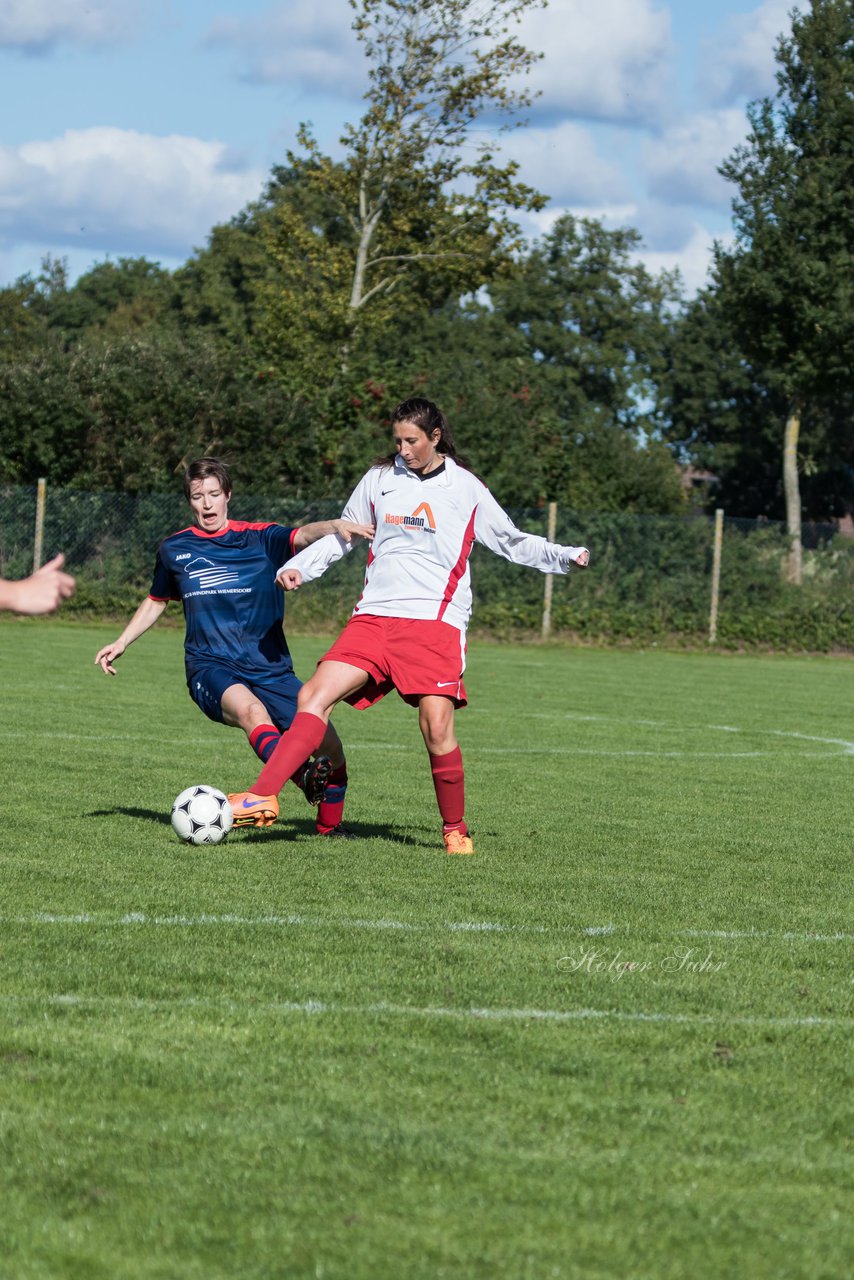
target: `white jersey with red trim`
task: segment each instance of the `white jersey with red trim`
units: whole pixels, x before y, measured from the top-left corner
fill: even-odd
[[[342,512],[343,518],[377,526],[370,549],[363,590],[353,613],[415,619],[443,620],[466,632],[472,603],[469,558],[475,540],[510,561],[550,573],[566,574],[575,558],[586,548],[562,546],[518,529],[487,488],[476,476],[447,457],[442,472],[422,479],[397,457],[392,465],[374,467],[361,479]],[[353,546],[338,535],[329,535],[308,546],[282,567],[298,570],[306,584],[318,578]]]

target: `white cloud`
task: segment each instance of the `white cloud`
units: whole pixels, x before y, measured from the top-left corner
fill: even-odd
[[[703,205],[718,209],[729,209],[734,189],[717,172],[718,167],[748,135],[749,128],[744,111],[732,108],[689,117],[681,124],[665,130],[658,138],[645,142],[643,152],[650,192],[655,198],[674,203]]]
[[[669,10],[651,0],[553,0],[544,8],[527,12],[519,28],[520,38],[527,48],[545,53],[529,77],[530,87],[542,93],[534,112],[636,124],[655,122],[662,118],[670,95],[672,48]]]
[[[625,199],[629,193],[626,180],[617,168],[598,153],[593,135],[581,125],[566,121],[553,128],[530,127],[502,136],[498,142],[501,158],[518,160],[522,179],[560,203],[580,205],[596,205]]]
[[[291,0],[290,3],[275,5],[256,18],[223,17],[214,21],[204,39],[207,44],[225,46],[239,54],[242,62],[241,78],[254,83],[284,83],[294,88],[338,96],[361,96],[367,85],[367,70],[364,56],[351,27],[353,13],[346,0]]]
[[[513,33],[532,51],[545,53],[525,83],[533,90],[543,91],[532,113],[557,118],[566,116],[635,123],[661,120],[668,101],[672,52],[669,11],[657,0],[551,0],[546,8],[529,10]],[[284,83],[296,90],[360,99],[367,86],[367,66],[363,51],[351,29],[352,11],[345,0],[293,0],[269,7],[261,16],[219,18],[210,26],[205,43],[231,48],[241,58],[241,78],[255,83]]]
[[[60,44],[77,44],[87,46],[99,46],[113,43],[126,35],[135,18],[136,4],[110,0],[0,0],[0,48],[7,47],[30,53],[43,53]]]
[[[713,242],[717,239],[727,242],[731,237],[717,235],[699,223],[694,222],[688,238],[678,246],[666,249],[654,249],[642,247],[636,255],[654,275],[664,270],[679,269],[686,294],[693,295],[708,282],[708,274],[711,267]]]
[[[52,140],[28,142],[16,149],[0,148],[0,240],[9,246],[21,241],[69,244],[88,247],[92,257],[105,252],[187,256],[195,246],[204,242],[212,226],[235,215],[246,203],[260,194],[264,179],[262,172],[238,168],[223,143],[181,136],[160,137],[108,127],[67,132]]]
[[[790,10],[794,7],[793,0],[767,0],[749,14],[732,17],[725,23],[719,36],[708,44],[700,78],[701,91],[713,105],[723,106],[745,99],[750,100],[773,93],[775,89],[775,51],[780,35],[791,31]]]

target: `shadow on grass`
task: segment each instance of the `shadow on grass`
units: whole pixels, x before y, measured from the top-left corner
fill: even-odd
[[[416,838],[409,829],[406,833],[388,825],[345,821],[343,825],[354,839],[317,835],[313,822],[289,822],[280,822],[264,829],[248,827],[233,829],[229,839],[239,836],[243,841],[254,843],[264,841],[282,842],[308,838],[318,846],[341,847],[355,844],[358,840],[381,839],[394,843],[413,846],[427,843]]]
[[[290,820],[262,830],[250,827],[236,828],[229,835],[230,842],[237,838],[246,843],[293,841],[297,838],[311,838],[319,846],[323,844],[333,847],[344,846],[355,842],[335,837],[322,837],[317,835],[312,821],[298,822]],[[387,825],[348,822],[344,824],[356,839],[382,839],[393,843],[414,846],[429,846],[436,844],[435,831],[429,828],[410,828],[404,832]],[[89,818],[124,816],[166,826],[171,826],[170,814],[136,807],[117,806],[113,808],[91,811],[82,816]],[[425,838],[419,838],[423,832]]]
[[[108,817],[120,815],[136,818],[167,826],[171,825],[171,819],[170,814],[141,808],[117,806],[113,808],[94,811],[82,815],[87,818]]]

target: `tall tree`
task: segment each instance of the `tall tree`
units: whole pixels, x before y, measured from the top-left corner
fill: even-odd
[[[239,344],[251,339],[257,324],[259,312],[259,287],[262,281],[276,277],[275,268],[265,248],[262,228],[277,200],[280,183],[276,170],[260,199],[251,203],[228,223],[213,226],[204,249],[197,250],[189,260],[175,272],[173,305],[179,326],[183,331],[206,329],[220,336],[230,344]]]
[[[786,515],[782,468],[779,460],[780,424],[787,418],[787,401],[782,388],[746,359],[716,290],[704,289],[683,308],[672,325],[666,373],[657,402],[667,421],[667,436],[682,458],[715,476],[705,495],[710,505],[724,507],[729,514],[783,521]],[[825,523],[854,510],[854,435],[850,428],[854,396],[854,385],[829,402],[817,399],[806,405],[801,430],[804,445],[799,454],[799,489],[804,519]]]
[[[50,328],[61,330],[67,340],[72,341],[87,332],[104,331],[116,334],[137,332],[156,322],[168,307],[172,289],[170,274],[159,265],[144,258],[120,258],[115,262],[107,260],[96,264],[78,278],[74,286],[54,287],[44,304]]]
[[[658,439],[661,425],[656,407],[678,283],[669,273],[654,277],[633,259],[638,234],[628,229],[610,231],[595,221],[564,217],[490,286],[489,299],[469,299],[423,315],[400,317],[377,351],[373,378],[358,394],[360,415],[373,417],[380,428],[371,451],[360,441],[361,457],[387,449],[388,399],[384,387],[411,388],[434,398],[448,414],[460,447],[478,473],[512,506],[538,506],[551,499],[587,511],[674,512],[685,508],[672,451]]]
[[[526,357],[525,381],[532,410],[536,404],[540,439],[538,448],[545,492],[591,510],[673,510],[679,506],[680,490],[672,454],[660,441],[661,426],[656,407],[670,325],[670,310],[679,298],[679,278],[668,272],[655,277],[633,258],[641,237],[632,229],[609,230],[595,220],[566,216],[529,252],[509,278],[496,283],[493,292],[496,313],[514,328]]]
[[[748,111],[751,133],[720,170],[739,190],[733,202],[735,242],[731,249],[716,246],[714,275],[716,288],[745,356],[787,403],[783,443],[783,478],[790,545],[789,578],[801,581],[801,503],[798,460],[801,429],[809,409],[843,399],[850,390],[854,353],[854,281],[851,266],[854,249],[854,0],[812,0],[809,13],[793,12],[791,37],[781,37],[777,49],[777,95],[752,103]]]
[[[290,186],[283,186],[270,226],[269,247],[280,269],[280,281],[268,287],[267,339],[291,382],[325,385],[351,368],[371,335],[399,315],[476,289],[489,278],[517,242],[518,231],[509,215],[515,210],[541,207],[546,199],[518,181],[514,162],[499,164],[490,145],[473,141],[477,121],[507,124],[530,100],[521,78],[538,56],[524,48],[510,31],[525,9],[543,0],[350,0],[356,14],[353,25],[369,63],[365,113],[341,138],[345,158],[338,163],[323,154],[306,126],[298,134],[303,154],[288,154]]]

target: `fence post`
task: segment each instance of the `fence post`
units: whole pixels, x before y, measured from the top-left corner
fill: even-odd
[[[542,621],[542,638],[547,639],[551,631],[551,615],[554,575],[546,573],[545,578],[543,616]],[[557,502],[549,502],[548,510],[547,541],[554,542],[556,534],[556,524]]]
[[[42,561],[46,489],[46,478],[39,478],[37,482],[37,490],[33,561],[33,573],[40,568]]]
[[[721,507],[715,510],[712,579],[709,631],[709,644],[716,643],[720,579],[721,556],[723,529],[724,511]]]

